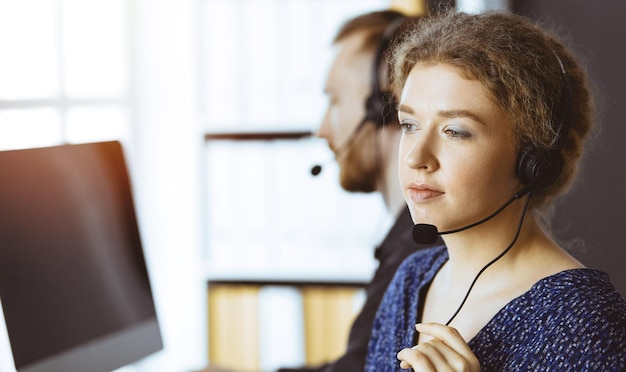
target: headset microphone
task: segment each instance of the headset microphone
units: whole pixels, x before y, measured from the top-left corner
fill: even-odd
[[[334,151],[334,156],[333,160],[338,158],[341,155],[352,145],[356,138],[358,134],[368,121],[370,117],[366,116],[353,131],[346,141]],[[330,162],[332,160],[328,160],[321,164],[317,164],[312,167],[310,171],[313,176],[317,176],[322,172],[322,168],[323,164]]]
[[[436,242],[439,235],[449,234],[463,231],[481,224],[491,219],[497,215],[515,200],[530,192],[533,185],[529,184],[519,191],[498,209],[488,216],[478,221],[463,227],[442,232],[439,232],[436,226],[428,224],[418,224],[414,225],[412,233],[413,239],[417,244],[432,244]]]
[[[322,166],[318,164],[316,165],[314,165],[311,169],[311,174],[314,176],[316,176],[320,174],[322,170]]]
[[[387,56],[386,54],[391,45],[394,36],[399,28],[403,23],[405,19],[403,15],[392,12],[394,18],[387,27],[384,32],[375,53],[371,74],[371,91],[365,103],[365,116],[344,144],[335,151],[334,159],[336,159],[351,146],[359,132],[367,122],[371,122],[375,125],[376,129],[382,128],[389,119],[397,116],[396,105],[396,101],[392,93],[381,88],[380,71]],[[322,164],[316,164],[311,169],[311,175],[316,176],[322,172]]]

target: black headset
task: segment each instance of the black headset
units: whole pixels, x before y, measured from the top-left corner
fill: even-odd
[[[516,173],[521,182],[530,192],[542,187],[546,187],[556,181],[563,169],[564,161],[561,152],[571,124],[572,116],[571,104],[572,98],[572,90],[570,81],[563,64],[558,55],[554,53],[561,69],[561,75],[563,79],[563,92],[557,104],[558,110],[554,110],[554,119],[558,124],[556,135],[555,147],[547,149],[543,148],[528,147],[522,150],[518,156],[516,169]]]
[[[372,70],[371,91],[365,103],[366,113],[362,123],[369,121],[374,123],[377,129],[381,128],[390,121],[387,119],[397,116],[397,103],[393,94],[389,91],[384,91],[381,89],[380,74],[380,69],[382,68],[383,62],[390,47],[397,30],[405,20],[404,16],[398,15],[386,28],[376,51]]]

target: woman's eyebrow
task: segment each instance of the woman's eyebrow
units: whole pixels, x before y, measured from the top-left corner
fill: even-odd
[[[399,104],[397,108],[398,113],[399,112],[403,112],[409,114],[414,114],[415,112],[412,108],[408,106],[403,104]]]
[[[437,112],[438,116],[446,118],[451,118],[466,117],[471,119],[479,123],[484,124],[484,121],[477,115],[471,112],[471,111],[459,109],[460,110],[441,110]],[[415,111],[409,106],[403,104],[399,104],[397,108],[398,112],[402,112],[408,114],[415,114]]]
[[[467,110],[444,110],[442,111],[438,111],[438,116],[444,117],[447,118],[453,118],[464,117],[469,118],[481,124],[484,124],[484,121],[477,115]]]

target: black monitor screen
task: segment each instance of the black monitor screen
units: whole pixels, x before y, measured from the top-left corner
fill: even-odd
[[[0,152],[0,297],[15,366],[20,371],[88,370],[104,371],[120,367],[162,348],[152,295],[137,224],[129,179],[123,152],[119,142],[114,141]],[[125,342],[128,332],[133,337]]]

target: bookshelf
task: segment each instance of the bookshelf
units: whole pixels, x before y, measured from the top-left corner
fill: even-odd
[[[249,281],[225,281],[217,280],[208,282],[208,356],[210,364],[243,372],[273,370],[282,367],[305,365],[316,365],[335,359],[345,351],[350,327],[362,303],[364,283],[350,282],[333,283],[327,282]]]

